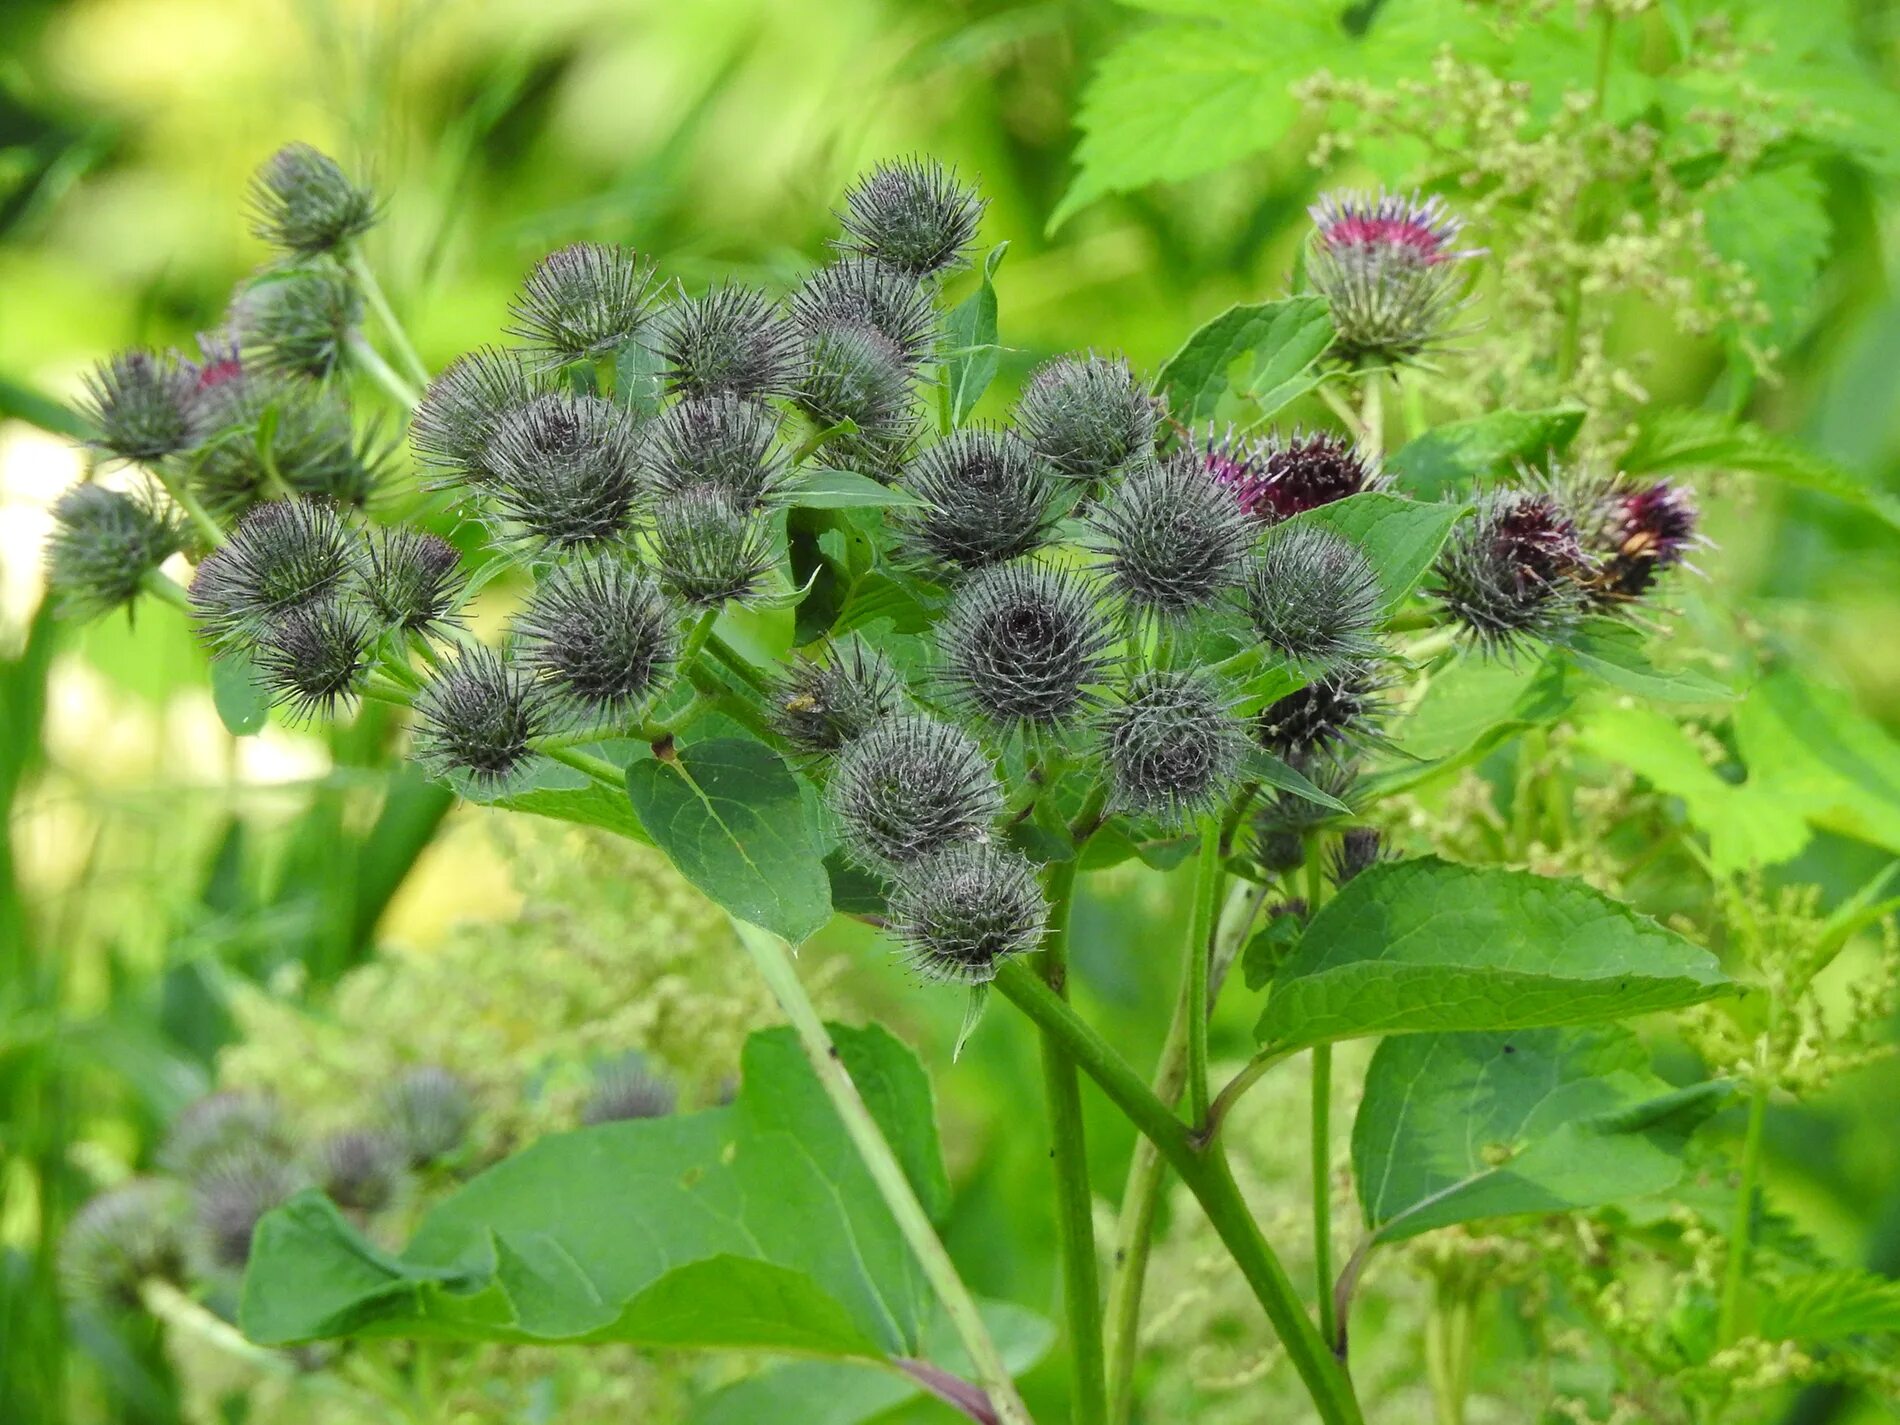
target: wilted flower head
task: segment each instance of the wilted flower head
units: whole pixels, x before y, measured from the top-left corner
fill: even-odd
[[[905,158],[882,163],[845,191],[845,211],[839,215],[845,233],[836,245],[843,250],[879,260],[917,279],[960,265],[974,236],[986,205],[973,186],[960,183],[954,172],[933,159]]]
[[[259,1220],[268,1212],[284,1204],[302,1185],[298,1171],[280,1155],[246,1148],[217,1158],[193,1184],[192,1195],[196,1223],[203,1247],[212,1267],[234,1271],[243,1268],[249,1259],[254,1231]]]
[[[334,596],[356,571],[360,541],[327,501],[302,499],[267,502],[252,509],[226,541],[199,564],[190,587],[191,606],[204,635],[217,648],[259,640],[283,616]]]
[[[174,510],[149,489],[124,492],[82,483],[66,491],[52,506],[54,529],[48,544],[48,581],[62,611],[88,619],[134,603],[145,580],[181,547],[183,527]]]
[[[134,1179],[89,1199],[66,1226],[60,1245],[58,1268],[62,1289],[69,1300],[100,1309],[122,1311],[136,1308],[142,1284],[149,1280],[178,1281],[184,1277],[186,1257],[184,1234],[186,1203],[176,1184],[158,1179]]]
[[[1600,604],[1612,605],[1644,596],[1662,572],[1683,562],[1688,549],[1697,542],[1698,510],[1691,490],[1668,480],[1639,483],[1620,478],[1606,483],[1594,499],[1595,515],[1589,543],[1601,562],[1588,587],[1592,600]]]
[[[653,264],[628,248],[584,242],[570,245],[547,255],[530,271],[511,307],[512,325],[506,330],[522,340],[528,359],[545,369],[611,355],[644,332],[660,293],[655,285]]]
[[[375,1129],[356,1128],[336,1131],[318,1142],[310,1157],[315,1185],[340,1207],[361,1212],[377,1212],[391,1204],[400,1188],[406,1164],[403,1146],[391,1133]]]
[[[1394,361],[1414,357],[1445,336],[1447,323],[1464,303],[1462,263],[1477,252],[1455,247],[1463,223],[1449,213],[1441,199],[1342,191],[1326,195],[1310,210],[1316,226],[1307,255],[1307,273],[1315,289],[1327,299],[1336,334],[1335,351],[1349,359]]]
[[[1245,722],[1231,710],[1226,693],[1211,675],[1193,669],[1141,671],[1101,717],[1101,742],[1115,806],[1177,826],[1214,809],[1233,791],[1250,745]]]
[[[251,184],[252,232],[263,240],[300,257],[337,252],[369,229],[377,218],[374,196],[367,190],[356,186],[332,159],[308,145],[296,142],[277,151],[257,169]]]
[[[627,530],[640,491],[640,444],[638,431],[624,410],[600,398],[563,392],[538,396],[503,417],[495,429],[482,461],[494,477],[489,492],[502,519],[531,539],[559,548],[615,540]]]
[[[1127,470],[1090,514],[1095,540],[1102,552],[1110,582],[1134,612],[1172,619],[1209,606],[1238,583],[1255,530],[1247,515],[1219,485],[1208,480],[1195,453],[1183,453],[1158,461],[1145,461]]]
[[[938,314],[930,295],[911,275],[870,258],[846,258],[815,270],[790,297],[793,319],[807,335],[843,327],[863,327],[884,335],[907,366],[915,367],[931,355],[936,341]]]
[[[1019,562],[977,571],[961,584],[936,629],[943,677],[953,697],[991,722],[1006,728],[1024,725],[1056,729],[1086,711],[1094,700],[1091,686],[1102,682],[1110,667],[1113,631],[1089,582],[1070,570]]]
[[[1057,357],[1032,373],[1021,395],[1015,419],[1026,441],[1061,474],[1082,480],[1101,478],[1153,451],[1157,411],[1123,359],[1092,355]]]
[[[819,430],[848,427],[827,439],[827,455],[865,468],[873,476],[882,474],[901,461],[915,430],[917,414],[912,368],[900,346],[881,332],[861,324],[844,323],[807,330],[803,335],[804,370],[792,399]]]
[[[653,521],[653,561],[663,587],[674,596],[702,609],[730,601],[745,602],[758,596],[775,563],[767,523],[762,513],[743,505],[724,489],[700,486],[675,493],[657,503]]]
[[[671,1084],[647,1071],[633,1058],[623,1058],[601,1069],[596,1075],[593,1088],[582,1110],[582,1121],[589,1125],[613,1122],[668,1117],[677,1107],[677,1094]]]
[[[374,616],[386,627],[420,631],[455,620],[455,603],[467,581],[457,548],[439,536],[407,526],[382,526],[370,532],[361,573],[361,590]]]
[[[263,1095],[245,1091],[219,1091],[196,1100],[177,1115],[159,1149],[156,1160],[167,1171],[188,1181],[196,1179],[220,1158],[242,1151],[258,1151],[281,1156],[288,1152],[287,1130],[276,1101]]]
[[[530,743],[550,730],[551,708],[529,671],[482,645],[469,645],[422,688],[414,703],[413,755],[433,777],[461,773],[482,789],[500,788],[526,767],[533,755]]]
[[[1592,565],[1565,492],[1555,484],[1543,483],[1491,492],[1480,499],[1478,510],[1455,527],[1434,567],[1434,594],[1466,635],[1487,651],[1510,650],[1525,640],[1547,640],[1560,634],[1573,622],[1582,605],[1584,582],[1592,578]]]
[[[411,420],[410,438],[418,463],[438,473],[443,482],[484,486],[496,478],[489,461],[490,445],[501,425],[543,392],[538,382],[527,373],[514,353],[484,346],[455,359],[430,382]]]
[[[989,759],[970,734],[925,715],[902,715],[883,720],[847,744],[839,755],[827,792],[848,848],[860,859],[876,867],[903,867],[952,843],[983,837],[1002,808],[1002,793]]]
[[[450,1070],[428,1064],[405,1070],[386,1090],[383,1102],[384,1114],[410,1164],[421,1167],[451,1156],[466,1143],[474,1120],[475,1104],[466,1084]]]
[[[284,708],[292,722],[333,716],[340,705],[352,700],[369,665],[375,630],[365,614],[342,602],[326,600],[293,609],[272,623],[259,640],[255,665],[276,706]]]
[[[774,727],[796,751],[815,757],[834,753],[884,719],[901,711],[906,701],[901,679],[884,655],[855,636],[828,646],[821,660],[796,654],[774,693]]]
[[[917,452],[905,466],[899,483],[920,504],[893,511],[892,520],[907,551],[925,561],[967,569],[1005,562],[1033,551],[1043,543],[1049,530],[1054,486],[1042,461],[1009,430],[970,425]]]
[[[515,625],[517,655],[559,699],[577,713],[597,721],[623,719],[652,697],[670,674],[677,652],[676,611],[652,576],[622,557],[579,557],[556,567],[540,581]]]
[[[775,409],[731,394],[679,400],[666,409],[648,428],[646,446],[646,473],[662,501],[699,486],[722,490],[744,509],[760,508],[772,502],[784,483],[787,462],[775,444],[780,419]]]
[[[324,261],[270,269],[253,280],[232,303],[231,324],[242,345],[244,362],[261,374],[324,379],[340,368],[351,339],[362,322],[362,298],[345,272],[334,264]]]
[[[1313,774],[1310,765],[1316,758],[1338,761],[1377,739],[1386,683],[1371,660],[1349,659],[1266,707],[1255,719],[1256,734],[1265,750],[1305,767],[1310,780]]]
[[[1376,572],[1356,544],[1331,531],[1299,522],[1274,531],[1250,561],[1246,573],[1246,600],[1252,624],[1263,641],[1294,660],[1324,664],[1371,653],[1376,647],[1372,634],[1383,612],[1383,589]]]
[[[795,330],[763,293],[745,286],[724,285],[674,305],[661,319],[655,343],[669,390],[688,397],[730,395],[753,399],[789,394],[798,381],[799,344]]]
[[[1289,436],[1271,434],[1254,448],[1260,478],[1249,502],[1250,512],[1268,520],[1280,520],[1370,490],[1382,489],[1386,482],[1382,474],[1343,437],[1327,431],[1304,432],[1297,429]]]
[[[1019,852],[994,842],[959,842],[938,850],[902,872],[890,897],[888,929],[913,969],[929,980],[979,985],[992,979],[1001,960],[1038,948],[1047,924],[1047,905],[1033,867]]]
[[[87,375],[80,413],[92,430],[88,440],[95,448],[124,460],[147,463],[192,447],[200,437],[202,420],[196,371],[173,353],[135,349],[115,354]]]

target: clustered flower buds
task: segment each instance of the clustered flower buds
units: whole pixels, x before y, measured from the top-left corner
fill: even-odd
[[[1347,658],[1369,656],[1377,650],[1374,634],[1382,613],[1383,593],[1378,575],[1356,545],[1322,527],[1295,524],[1276,531],[1262,543],[1246,572],[1247,607],[1255,629],[1262,640],[1294,661],[1330,665]]]
[[[1326,298],[1336,335],[1334,350],[1352,362],[1394,362],[1416,357],[1446,338],[1448,324],[1464,303],[1466,280],[1462,264],[1477,253],[1456,247],[1463,223],[1449,213],[1442,199],[1345,191],[1327,194],[1310,210],[1316,227],[1308,248],[1306,270],[1314,289]]]
[[[1208,480],[1193,453],[1184,453],[1159,461],[1146,461],[1129,469],[1091,513],[1091,520],[1110,583],[1134,613],[1175,620],[1211,606],[1238,584],[1256,531],[1245,511],[1217,484]]]
[[[814,757],[834,753],[904,707],[904,694],[901,679],[883,655],[855,637],[829,648],[822,660],[800,655],[793,659],[778,688],[774,704],[774,724],[778,732],[795,751]]]
[[[944,682],[957,702],[998,728],[1060,729],[1090,709],[1098,701],[1095,688],[1108,677],[1114,633],[1098,593],[1079,575],[1058,567],[1020,561],[983,570],[962,582],[936,629]]]
[[[1038,948],[1047,924],[1047,906],[1031,865],[1019,854],[992,842],[957,842],[927,858],[899,883],[890,900],[890,931],[913,968],[928,980],[978,984],[992,979],[1002,959]]]
[[[1002,809],[1002,792],[990,760],[974,737],[956,726],[917,713],[886,718],[843,746],[830,781],[830,803],[852,851],[873,867],[904,867],[953,843],[981,838]]]
[[[1061,475],[1080,480],[1099,480],[1152,453],[1157,425],[1157,409],[1123,360],[1092,355],[1060,357],[1037,369],[1028,380],[1017,407],[1016,422],[1026,442]]]
[[[570,363],[613,356],[644,332],[657,300],[654,265],[628,249],[595,243],[577,243],[548,254],[530,271],[512,307],[510,333],[522,340],[525,357],[540,369],[557,369]]]
[[[960,183],[953,171],[930,159],[903,159],[880,165],[847,190],[840,219],[844,234],[836,245],[843,251],[872,258],[916,278],[924,278],[962,264],[986,205],[974,187]]]
[[[918,504],[896,510],[894,521],[905,549],[924,562],[967,570],[1010,561],[1042,546],[1050,533],[1053,484],[1046,466],[1012,431],[973,425],[919,451],[905,466],[899,484]]]
[[[1148,670],[1138,674],[1102,719],[1103,754],[1116,805],[1177,827],[1224,804],[1236,788],[1249,746],[1246,723],[1230,709],[1230,698],[1213,677],[1198,671]]]

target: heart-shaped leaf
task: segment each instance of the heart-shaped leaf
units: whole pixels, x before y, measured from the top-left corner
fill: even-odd
[[[1298,296],[1272,302],[1236,305],[1197,329],[1161,369],[1155,390],[1166,397],[1173,417],[1189,425],[1212,420],[1231,387],[1230,370],[1244,356],[1259,354],[1251,389],[1270,393],[1292,381],[1319,359],[1335,335],[1324,299],[1313,296]]]
[[[1295,525],[1315,526],[1331,530],[1358,545],[1381,580],[1387,613],[1398,606],[1426,574],[1452,528],[1467,507],[1461,504],[1422,502],[1372,490],[1303,512],[1276,528],[1274,536]]]

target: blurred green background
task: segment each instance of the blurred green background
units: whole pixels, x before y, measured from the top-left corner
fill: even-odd
[[[581,237],[633,244],[690,285],[729,272],[781,287],[820,254],[838,192],[870,160],[925,150],[978,177],[991,201],[984,238],[1013,244],[997,277],[1006,355],[995,406],[1037,359],[1070,346],[1115,347],[1150,371],[1192,327],[1229,303],[1282,291],[1320,174],[1295,146],[1198,180],[1097,203],[1047,235],[1044,230],[1071,177],[1078,95],[1094,63],[1147,16],[1103,2],[748,0],[5,0],[0,5],[0,795],[12,833],[0,849],[0,1420],[172,1420],[178,1408],[148,1343],[68,1325],[51,1283],[57,1227],[92,1190],[141,1165],[165,1120],[211,1081],[216,1053],[234,1034],[228,987],[237,981],[289,999],[312,998],[384,943],[425,953],[469,918],[509,922],[533,909],[486,816],[379,765],[387,730],[373,718],[331,736],[281,732],[234,743],[212,714],[202,656],[169,611],[73,633],[38,611],[47,505],[83,468],[59,413],[89,363],[123,344],[189,344],[266,252],[246,231],[239,199],[253,166],[282,142],[308,140],[372,177],[388,208],[368,250],[431,368],[496,333],[520,273],[545,250]],[[1712,577],[1890,730],[1900,729],[1900,566],[1891,529],[1818,494],[1736,484],[1714,501]],[[1855,170],[1822,165],[1832,227],[1825,260],[1778,380],[1752,392],[1752,418],[1834,457],[1871,485],[1900,494],[1900,298],[1892,289],[1900,207]],[[952,1246],[978,1289],[1047,1307],[1054,1281],[1040,1152],[1010,1119],[1035,1077],[1033,1048],[1015,1025],[992,1022],[939,1089],[950,1165],[962,1191]],[[1810,1228],[1847,1260],[1894,1247],[1892,1120],[1850,1097],[1776,1115],[1772,1182]],[[1134,1056],[1150,1056],[1172,979],[1171,886],[1155,877],[1135,891],[1114,879],[1084,911],[1094,1012]],[[857,965],[848,1010],[892,1019],[943,1071],[961,1003],[918,994],[863,936],[834,947]],[[1715,383],[1704,345],[1649,324],[1641,339],[1687,405]],[[1890,81],[1900,72],[1900,11],[1877,0],[1850,7],[1865,61]],[[1837,889],[1865,879],[1867,851],[1823,836],[1787,874]],[[1104,1119],[1091,1140],[1105,1192],[1119,1184],[1129,1140]],[[1216,1049],[1239,1053],[1246,1024],[1234,1015]]]

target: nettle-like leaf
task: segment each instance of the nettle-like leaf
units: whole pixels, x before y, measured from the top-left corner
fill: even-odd
[[[1737,744],[1753,780],[1815,824],[1900,852],[1900,743],[1875,722],[1857,711],[1848,696],[1783,668],[1760,680],[1733,715]]]
[[[1264,419],[1317,384],[1316,366],[1335,335],[1324,299],[1313,296],[1296,296],[1277,301],[1233,306],[1198,329],[1163,366],[1155,382],[1156,393],[1166,398],[1171,416],[1192,428],[1215,420],[1230,392],[1252,397],[1251,418]],[[1251,361],[1250,373],[1238,377],[1237,368],[1245,358]]]
[[[1376,866],[1356,877],[1315,915],[1294,952],[1277,971],[1255,1033],[1270,1050],[1281,1051],[1368,1035],[1522,1028],[1605,1022],[1701,1002],[1734,988],[1711,954],[1659,924],[1578,881],[1547,878],[1524,872],[1466,867],[1427,857]]]
[[[1389,456],[1385,469],[1405,491],[1421,498],[1437,498],[1482,479],[1508,473],[1520,464],[1544,465],[1567,449],[1577,434],[1586,412],[1579,407],[1557,407],[1527,411],[1505,410],[1470,419],[1445,423],[1412,440]]]
[[[1776,1282],[1771,1289],[1763,1291],[1756,1312],[1756,1333],[1767,1339],[1827,1344],[1858,1336],[1900,1333],[1900,1281],[1857,1270],[1836,1270]]]
[[[1366,1227],[1376,1242],[1396,1241],[1454,1223],[1596,1206],[1665,1190],[1679,1181],[1686,1139],[1723,1101],[1729,1086],[1715,1081],[1676,1090],[1655,1076],[1640,1041],[1618,1026],[1399,1036],[1383,1042],[1373,1056],[1351,1140],[1354,1173]]]
[[[1378,576],[1385,595],[1384,607],[1388,614],[1399,606],[1429,570],[1449,533],[1467,507],[1456,503],[1428,503],[1370,490],[1306,511],[1277,526],[1269,538],[1281,537],[1281,532],[1299,524],[1326,528],[1357,544]]]
[[[548,1137],[481,1174],[431,1210],[399,1256],[378,1250],[318,1194],[305,1193],[260,1221],[243,1287],[239,1320],[248,1337],[266,1346],[361,1336],[520,1342],[622,1341],[661,1347],[752,1349],[889,1361],[923,1354],[934,1315],[929,1287],[790,1030],[755,1033],[744,1048],[742,1089],[732,1105],[664,1118],[614,1122]],[[928,1213],[942,1215],[950,1196],[937,1145],[929,1083],[914,1055],[884,1030],[830,1026],[837,1048]]]
[[[1742,264],[1771,318],[1762,335],[1768,341],[1782,345],[1802,330],[1812,313],[1815,293],[1832,240],[1832,221],[1828,211],[1826,187],[1810,164],[1790,164],[1749,174],[1706,198],[1703,205],[1710,244],[1721,257]]]

